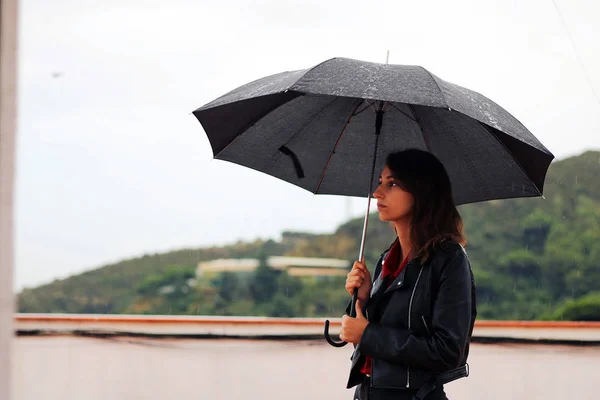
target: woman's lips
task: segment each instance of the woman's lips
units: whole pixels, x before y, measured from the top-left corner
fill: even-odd
[[[381,204],[377,204],[377,209],[380,211],[386,208],[386,206]]]

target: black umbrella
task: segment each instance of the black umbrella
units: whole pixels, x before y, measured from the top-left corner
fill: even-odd
[[[286,181],[317,194],[368,197],[367,211],[358,259],[363,257],[371,195],[376,180],[375,171],[382,169],[387,153],[408,148],[417,148],[429,151],[438,157],[445,166],[451,179],[456,205],[495,199],[541,196],[547,170],[554,157],[519,121],[498,105],[480,94],[441,79],[419,66],[379,64],[335,57],[309,69],[280,73],[257,80],[240,87],[193,111],[206,132],[215,158],[246,166]],[[326,320],[325,337],[331,345],[344,346],[346,342],[336,343],[330,339]],[[355,316],[356,291],[352,304],[351,316]]]

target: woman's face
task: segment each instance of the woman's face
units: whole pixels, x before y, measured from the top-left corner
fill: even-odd
[[[373,194],[377,201],[377,205],[380,220],[390,222],[406,220],[411,221],[414,203],[414,198],[412,194],[406,191],[401,188],[398,181],[393,178],[389,168],[385,166],[380,176],[379,185]]]

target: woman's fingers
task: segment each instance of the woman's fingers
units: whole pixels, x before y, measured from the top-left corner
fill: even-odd
[[[363,273],[365,278],[370,277],[370,274],[365,264],[361,262],[356,261],[353,266],[353,271],[355,270],[360,271]]]
[[[349,294],[353,294],[354,289],[359,288],[361,287],[364,282],[364,280],[360,278],[353,278],[355,279],[351,279],[347,280],[345,287]]]
[[[357,269],[363,271],[363,272],[367,272],[368,271],[364,263],[357,261],[355,261],[353,267],[353,269]]]
[[[362,271],[358,269],[354,269],[347,274],[347,278],[350,279],[350,278],[359,277],[363,279],[363,281],[366,277],[366,274]]]
[[[345,288],[350,295],[352,295],[355,289],[360,289],[368,279],[370,285],[370,274],[368,270],[363,262],[355,261],[351,270],[347,275],[346,283]],[[368,288],[365,288],[366,291]]]
[[[356,281],[350,281],[352,282],[347,282],[345,286],[346,290],[350,291],[356,288],[360,288],[361,284],[360,282]]]
[[[359,277],[353,277],[355,278],[351,278],[347,279],[346,283],[346,287],[350,287],[348,286],[355,287],[360,287],[364,281],[364,279]]]

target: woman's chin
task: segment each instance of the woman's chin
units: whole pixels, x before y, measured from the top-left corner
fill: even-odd
[[[384,222],[391,222],[392,220],[387,216],[385,212],[379,211],[379,219]]]

